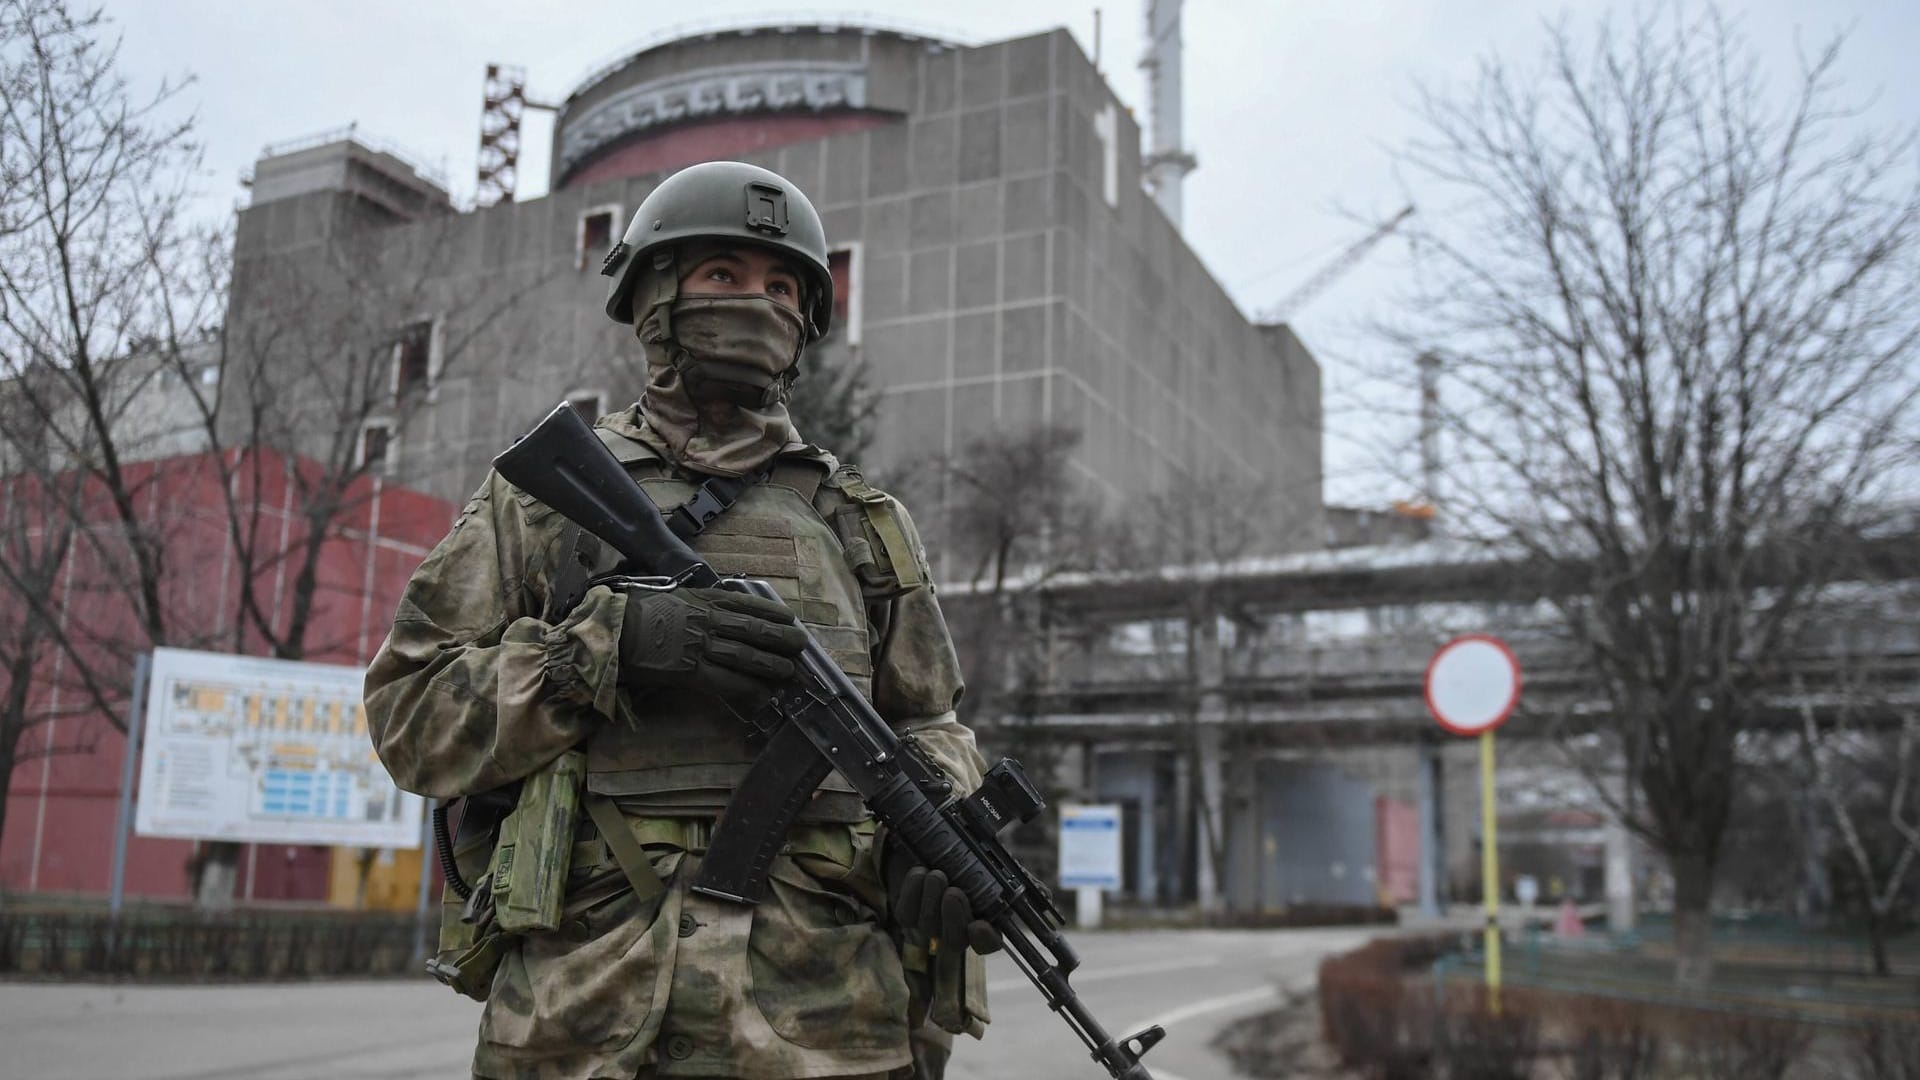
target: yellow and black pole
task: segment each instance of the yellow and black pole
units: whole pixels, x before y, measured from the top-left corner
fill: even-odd
[[[1482,866],[1485,915],[1484,941],[1486,985],[1488,990],[1490,1007],[1497,1015],[1500,1007],[1499,995],[1501,980],[1501,938],[1499,924],[1500,881],[1497,836],[1497,815],[1495,811],[1495,763],[1494,730],[1488,729],[1479,734],[1481,775],[1482,813]]]
[[[1477,736],[1480,748],[1482,821],[1482,866],[1485,915],[1485,972],[1491,1010],[1498,1012],[1501,977],[1501,938],[1498,920],[1500,891],[1497,832],[1494,731],[1510,716],[1518,702],[1521,685],[1520,666],[1510,648],[1498,638],[1488,634],[1469,634],[1454,639],[1438,649],[1428,666],[1423,683],[1428,710],[1445,730],[1460,736]]]

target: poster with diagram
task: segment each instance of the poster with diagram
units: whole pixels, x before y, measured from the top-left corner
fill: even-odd
[[[410,849],[419,846],[423,799],[397,790],[370,743],[361,696],[365,670],[356,667],[287,661],[163,648],[154,651],[146,708],[135,829],[141,836]]]

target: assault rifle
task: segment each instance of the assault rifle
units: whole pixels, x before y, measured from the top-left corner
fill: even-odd
[[[766,897],[766,875],[794,820],[827,775],[837,768],[873,813],[924,866],[940,870],[969,897],[974,913],[999,929],[1010,957],[1114,1079],[1152,1080],[1140,1058],[1166,1034],[1158,1024],[1118,1041],[1105,1033],[1068,982],[1080,959],[1059,931],[1065,920],[1041,882],[1009,853],[998,834],[1015,821],[1030,821],[1045,805],[1016,760],[1003,759],[989,770],[978,790],[962,799],[939,768],[897,736],[811,634],[795,677],[749,720],[766,743],[720,818],[691,888],[722,900],[753,905]],[[721,577],[670,529],[655,505],[573,409],[564,403],[493,463],[501,476],[607,543],[653,586],[725,587],[779,600],[766,581]]]

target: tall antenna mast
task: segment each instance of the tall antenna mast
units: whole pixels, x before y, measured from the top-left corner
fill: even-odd
[[[1147,49],[1139,65],[1147,71],[1151,146],[1143,161],[1145,185],[1176,229],[1182,224],[1181,180],[1198,165],[1195,157],[1184,149],[1182,127],[1183,108],[1180,17],[1183,0],[1149,0],[1147,7]]]

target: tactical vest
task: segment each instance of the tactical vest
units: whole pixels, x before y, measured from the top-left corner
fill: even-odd
[[[855,471],[842,470],[829,477],[827,463],[786,458],[767,481],[754,485],[690,543],[721,575],[754,577],[768,581],[864,695],[870,696],[875,642],[867,608],[874,595],[873,553],[843,541],[820,506],[863,511],[874,502]],[[758,740],[748,739],[748,726],[716,698],[688,690],[661,689],[621,698],[622,721],[603,726],[587,743],[587,789],[614,798],[629,815],[710,817],[722,810],[759,752]],[[663,512],[693,497],[695,485],[666,473],[666,466],[649,447],[602,428],[600,434]],[[867,813],[851,787],[835,772],[824,782],[800,820],[857,822]],[[850,475],[855,491],[845,490]]]

